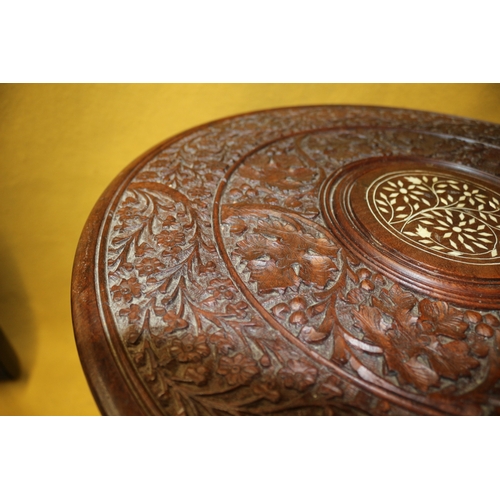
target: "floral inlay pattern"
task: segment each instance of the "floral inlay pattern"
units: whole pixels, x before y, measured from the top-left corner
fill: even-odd
[[[461,260],[470,264],[490,264],[499,260],[500,218],[500,195],[478,183],[460,180],[442,172],[437,173],[400,171],[385,175],[374,181],[367,191],[367,200],[374,216],[383,226],[410,244],[420,247],[430,253],[455,260]]]

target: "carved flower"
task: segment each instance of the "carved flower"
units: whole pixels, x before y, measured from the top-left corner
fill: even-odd
[[[216,278],[210,281],[207,291],[211,293],[213,298],[217,300],[224,298],[230,300],[235,297],[236,289],[232,282],[229,278],[223,279]]]
[[[154,253],[153,252],[153,248],[144,242],[136,248],[136,252],[135,252],[137,256],[142,257],[148,254]]]
[[[188,334],[182,338],[173,340],[172,345],[170,350],[172,355],[180,362],[199,362],[202,358],[207,356],[210,354],[210,350],[206,342],[206,338],[203,334],[196,337],[191,334]]]
[[[156,238],[159,244],[165,246],[171,247],[177,245],[183,245],[185,242],[185,235],[180,231],[163,231],[157,235]]]
[[[276,403],[280,400],[281,396],[280,392],[279,392],[276,380],[274,377],[267,377],[262,379],[261,379],[252,384],[252,390],[254,394],[274,403]]]
[[[176,218],[173,216],[170,215],[166,217],[162,223],[162,226],[165,227],[169,227],[175,224],[176,224]]]
[[[237,302],[239,303],[233,304],[228,304],[226,307],[226,313],[232,315],[233,315],[241,319],[245,317],[247,313],[246,311],[248,308],[248,306],[245,302],[241,301]]]
[[[200,264],[199,269],[199,273],[201,274],[205,274],[212,273],[216,271],[216,265],[213,261],[209,261],[205,264]]]
[[[143,259],[138,263],[137,262],[136,267],[139,272],[139,276],[149,276],[156,273],[160,270],[165,267],[157,258],[148,257]]]
[[[218,331],[211,335],[210,336],[210,342],[216,345],[218,352],[224,354],[228,354],[230,350],[234,349],[235,346],[233,341],[225,336],[222,332]]]
[[[224,376],[229,385],[245,384],[249,383],[252,378],[259,373],[259,370],[256,363],[253,359],[246,357],[243,354],[239,353],[232,357],[223,356],[220,360],[217,373]]]
[[[188,322],[179,316],[173,311],[168,311],[163,317],[163,321],[165,322],[164,333],[166,334],[170,334],[178,330],[186,329],[189,325]]]
[[[202,365],[192,366],[188,367],[185,373],[185,378],[189,381],[193,382],[198,386],[202,386],[206,384],[210,375],[210,371],[206,367]]]
[[[306,363],[296,360],[288,360],[286,368],[281,369],[278,373],[283,380],[285,387],[296,389],[300,391],[303,391],[316,382],[318,372],[316,368]]]
[[[119,313],[120,316],[127,316],[128,318],[129,323],[131,323],[136,322],[139,318],[140,320],[140,314],[141,310],[138,304],[131,304],[129,308],[120,310]]]
[[[140,216],[140,212],[137,207],[125,206],[121,208],[115,213],[118,215],[120,221],[124,222],[125,221],[129,220],[133,220],[135,217]]]
[[[178,246],[166,246],[164,251],[163,251],[161,255],[166,258],[172,257],[177,260],[179,253],[183,252],[182,251],[182,248]]]
[[[120,284],[112,287],[111,290],[114,300],[119,300],[123,299],[127,302],[131,302],[133,297],[137,298],[141,296],[141,287],[136,277],[127,280],[123,279]]]

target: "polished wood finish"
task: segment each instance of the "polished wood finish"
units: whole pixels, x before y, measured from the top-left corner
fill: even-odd
[[[166,141],[139,158],[118,177],[99,200],[84,230],[75,260],[72,295],[75,335],[84,370],[99,407],[104,414],[178,415],[305,414],[499,414],[500,342],[500,125],[410,110],[347,106],[322,106],[271,110],[229,118],[199,127]]]

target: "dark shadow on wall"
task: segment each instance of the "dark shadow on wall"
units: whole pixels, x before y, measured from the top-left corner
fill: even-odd
[[[20,376],[15,380],[1,380],[0,385],[0,402],[2,398],[2,392],[9,384],[9,392],[12,393],[13,385],[18,385],[20,390],[27,383],[36,357],[37,343],[34,324],[34,319],[22,278],[14,256],[9,249],[4,238],[0,237],[0,326],[8,343],[16,353],[20,366]],[[0,415],[2,413],[0,403]]]
[[[0,327],[0,381],[5,380],[14,380],[19,378],[20,374],[20,368],[19,359],[15,351],[10,344],[10,343]]]

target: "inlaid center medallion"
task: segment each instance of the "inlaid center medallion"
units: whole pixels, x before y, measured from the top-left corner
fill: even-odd
[[[391,157],[387,158],[372,158],[350,164],[334,174],[326,181],[322,191],[323,213],[330,228],[336,237],[344,242],[354,254],[405,285],[433,296],[444,298],[458,304],[472,302],[478,307],[500,305],[497,288],[500,281],[500,184],[496,178],[455,163],[408,157]]]
[[[437,171],[432,172],[418,171],[400,171],[380,176],[371,184],[366,194],[366,200],[373,215],[380,224],[407,243],[439,257],[474,265],[490,264],[500,261],[499,250],[500,220],[500,194],[473,181],[466,181],[456,176]]]

